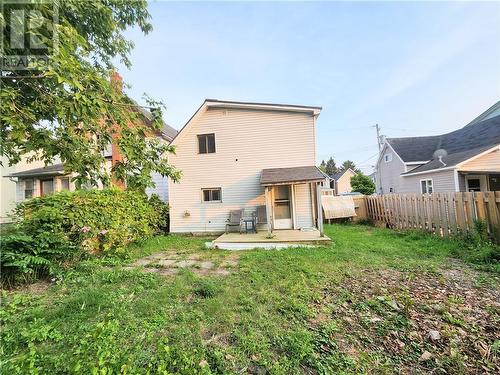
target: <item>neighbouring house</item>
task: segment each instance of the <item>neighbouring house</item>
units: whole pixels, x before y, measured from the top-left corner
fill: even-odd
[[[44,166],[43,162],[37,160],[31,163],[26,162],[26,157],[21,162],[10,167],[5,159],[1,168],[0,192],[1,200],[0,223],[10,221],[9,214],[17,203],[27,199],[65,190],[75,191],[75,184],[71,181],[75,174],[69,174],[64,171],[64,166],[57,159],[53,165]],[[168,187],[167,178],[155,172],[152,177],[156,187],[146,189],[147,195],[156,194],[164,201],[168,201]],[[116,144],[112,144],[102,153],[106,160],[105,168],[110,169],[115,162],[122,159]],[[177,134],[177,130],[165,123],[160,131],[150,135],[158,137],[163,141],[170,143]],[[152,114],[140,106],[136,102],[129,98],[132,104],[136,105],[133,109],[140,112],[142,121],[149,125],[153,119]],[[121,89],[121,77],[116,73],[111,77]]]
[[[243,210],[243,217],[250,217],[259,208],[265,207],[265,220],[260,222],[258,229],[266,229],[270,232],[275,229],[307,229],[316,227],[322,232],[321,188],[328,181],[327,176],[318,169],[315,161],[316,149],[315,134],[316,120],[321,111],[321,107],[293,105],[225,101],[206,99],[172,141],[172,145],[176,146],[176,154],[168,158],[183,173],[179,183],[169,182],[170,208],[170,231],[180,233],[217,233],[224,232],[232,210]]]
[[[334,195],[339,195],[344,193],[348,193],[352,192],[351,178],[357,174],[350,167],[346,170],[342,170],[330,176],[331,181],[330,186],[334,191]]]
[[[394,193],[419,193],[473,191],[500,191],[500,101],[471,122],[462,128],[447,134],[435,136],[396,138],[387,138],[384,143],[377,162],[376,173],[377,192],[381,194]]]

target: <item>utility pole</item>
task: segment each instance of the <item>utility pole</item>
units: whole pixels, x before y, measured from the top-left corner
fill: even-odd
[[[378,124],[376,124],[373,126],[376,130],[377,138],[377,142],[379,153],[379,159],[380,157],[381,149],[382,147],[380,133],[380,128]],[[382,193],[382,188],[381,190],[380,183],[379,170],[376,165],[374,168],[376,179],[375,183],[376,185],[376,192],[378,195],[379,191],[378,191],[380,188],[380,193]]]
[[[381,150],[382,144],[381,146],[380,132],[380,128],[378,124],[375,125],[377,136],[377,140],[379,151]]]
[[[380,128],[378,124],[376,124],[373,126],[372,127],[376,128],[377,137],[377,141],[379,152],[380,152],[382,145],[381,146],[380,135]]]

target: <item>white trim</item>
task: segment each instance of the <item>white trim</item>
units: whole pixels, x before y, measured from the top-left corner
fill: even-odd
[[[453,170],[454,178],[455,192],[459,192],[460,190],[459,177],[458,172],[455,168],[454,172]]]
[[[456,167],[459,168],[464,164],[465,164],[478,158],[488,154],[496,150],[500,150],[500,145],[496,145],[496,146],[472,157],[466,160],[456,164]]]
[[[393,148],[387,140],[386,140],[381,150],[377,161],[377,166],[381,161],[382,155],[386,154],[385,153],[385,146],[390,147],[390,148],[397,156],[400,161],[404,164],[406,164],[405,163],[399,155]]]
[[[430,173],[432,173],[444,171],[456,169],[456,166],[451,166],[442,168],[439,169],[435,169],[424,171],[412,173],[402,174],[399,176],[404,177],[419,175]]]
[[[261,103],[237,103],[220,101],[206,100],[207,107],[221,108],[246,109],[252,109],[269,110],[291,112],[311,113],[314,115],[318,115],[321,111],[321,109],[315,107],[299,106],[294,106],[278,105],[270,103],[269,104]]]
[[[201,203],[204,204],[213,204],[222,203],[222,187],[205,187],[200,189],[201,191]],[[204,191],[207,190],[219,190],[220,192],[220,199],[218,200],[213,200],[205,201],[204,198]]]
[[[419,161],[407,162],[404,164],[410,165],[414,165],[425,164],[429,162],[431,160],[426,160],[428,161]]]
[[[464,164],[468,162],[472,161],[478,158],[496,150],[500,150],[500,145],[497,145],[492,148],[482,152],[470,158],[463,161],[452,166],[424,171],[412,173],[405,174],[401,174],[401,176],[405,177],[407,176],[411,176],[428,173],[432,173],[441,171],[445,170],[458,169]]]

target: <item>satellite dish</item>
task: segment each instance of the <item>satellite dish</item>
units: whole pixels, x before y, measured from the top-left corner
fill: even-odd
[[[445,149],[437,149],[433,154],[433,159],[438,159],[444,167],[447,164],[442,161],[443,157],[446,157],[448,153],[447,152]]]
[[[433,154],[433,159],[437,159],[441,160],[442,158],[447,156],[448,154],[446,150],[444,149],[437,149]]]

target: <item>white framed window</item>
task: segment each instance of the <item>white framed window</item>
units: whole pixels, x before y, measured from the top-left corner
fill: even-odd
[[[202,134],[197,136],[198,139],[199,153],[200,154],[215,153],[216,151],[215,139],[215,135],[216,134],[213,133],[209,134]]]
[[[218,188],[205,188],[201,189],[202,191],[202,201],[205,202],[220,202],[222,201],[221,196],[221,189],[220,187]]]
[[[24,182],[24,197],[25,199],[29,199],[33,197],[34,189],[34,180],[32,179],[26,179]]]
[[[422,179],[424,180],[420,180],[421,192],[423,194],[432,194],[433,192],[433,180],[431,179]]]
[[[392,161],[392,153],[388,153],[384,155],[384,162],[387,163]]]

